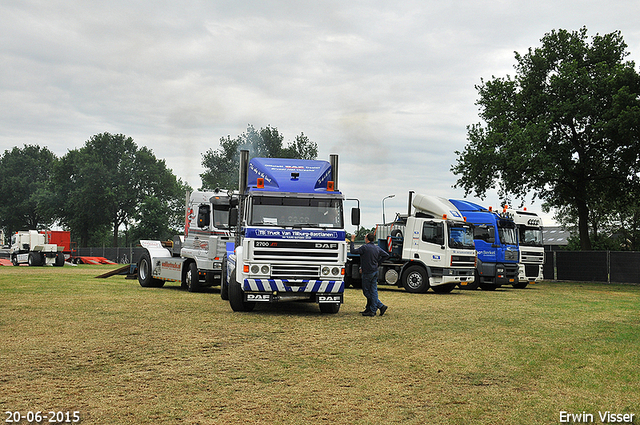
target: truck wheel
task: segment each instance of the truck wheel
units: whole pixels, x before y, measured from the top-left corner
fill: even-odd
[[[149,253],[145,251],[141,256],[138,265],[138,278],[139,282],[142,287],[161,287],[164,285],[164,281],[158,279],[152,278],[152,266],[151,259]]]
[[[407,292],[414,293],[423,293],[427,291],[429,287],[428,278],[426,272],[422,267],[418,266],[410,266],[404,274],[403,279],[403,286]]]
[[[244,302],[244,292],[241,287],[240,283],[237,282],[235,276],[235,270],[231,276],[228,283],[229,289],[229,302],[231,307],[233,311],[238,312],[248,312],[253,310],[255,306],[255,302]]]
[[[479,286],[481,290],[486,291],[493,291],[497,289],[501,285],[489,284],[480,284]]]
[[[60,253],[59,252],[56,256],[54,266],[59,267],[63,267],[65,262],[64,254]]]
[[[185,277],[186,284],[188,292],[195,292],[199,291],[200,287],[199,280],[199,274],[196,262],[191,262],[188,267]]]
[[[456,284],[457,283],[449,283],[451,284],[446,284],[435,286],[432,287],[433,291],[440,294],[445,294],[449,293],[455,288]]]
[[[17,256],[15,255],[11,258],[13,266],[18,266],[19,264],[17,258]]]
[[[528,283],[528,281],[523,281],[525,282],[520,282],[512,284],[513,288],[520,289],[524,289],[527,287]]]
[[[321,313],[328,314],[337,314],[339,311],[341,303],[320,303],[319,306]]]
[[[28,256],[28,265],[31,266],[38,266],[42,265],[41,259],[40,255],[34,252],[30,252]]]

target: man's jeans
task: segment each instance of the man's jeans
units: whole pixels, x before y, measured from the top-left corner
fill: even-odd
[[[378,309],[382,307],[383,305],[378,298],[377,282],[378,276],[378,270],[373,273],[362,274],[362,288],[364,296],[367,298],[367,307],[371,312],[376,313]]]

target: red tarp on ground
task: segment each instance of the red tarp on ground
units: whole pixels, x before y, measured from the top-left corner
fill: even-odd
[[[10,260],[4,259],[0,259],[0,266],[13,266],[13,265]]]
[[[82,256],[84,257],[78,257],[79,261],[80,261],[84,264],[118,264],[103,257],[88,257]]]

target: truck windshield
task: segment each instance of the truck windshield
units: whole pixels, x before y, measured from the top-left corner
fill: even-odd
[[[515,228],[509,227],[505,227],[499,226],[498,229],[499,236],[501,243],[509,245],[517,245],[516,232]]]
[[[535,228],[523,226],[519,226],[519,241],[520,245],[526,246],[543,247],[543,233],[541,228]]]
[[[228,229],[229,209],[229,205],[214,205],[213,218],[215,227],[221,229]]]
[[[470,226],[461,226],[456,225],[452,226],[449,226],[448,230],[449,236],[449,245],[451,248],[466,249],[475,249],[473,232],[473,228]]]
[[[309,227],[330,228],[343,229],[343,220],[342,199],[272,197],[260,196],[252,198],[251,211],[249,215],[249,225],[257,225],[287,227]]]

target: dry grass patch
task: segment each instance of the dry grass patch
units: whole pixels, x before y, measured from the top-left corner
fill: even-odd
[[[447,295],[428,294],[416,295],[393,289],[381,289],[380,298],[391,307],[385,317],[360,317],[365,300],[357,289],[349,289],[338,315],[320,315],[317,305],[295,303],[259,306],[253,313],[233,313],[215,289],[193,295],[172,284],[160,289],[145,288],[120,276],[103,279],[93,278],[114,266],[83,266],[61,268],[7,267],[0,269],[0,325],[2,373],[0,380],[0,403],[5,411],[80,410],[84,423],[160,424],[303,423],[368,424],[372,423],[513,424],[558,423],[559,411],[590,412],[597,416],[597,410],[639,414],[640,287],[635,286],[545,283],[523,290],[504,289],[495,292],[457,291]]]

